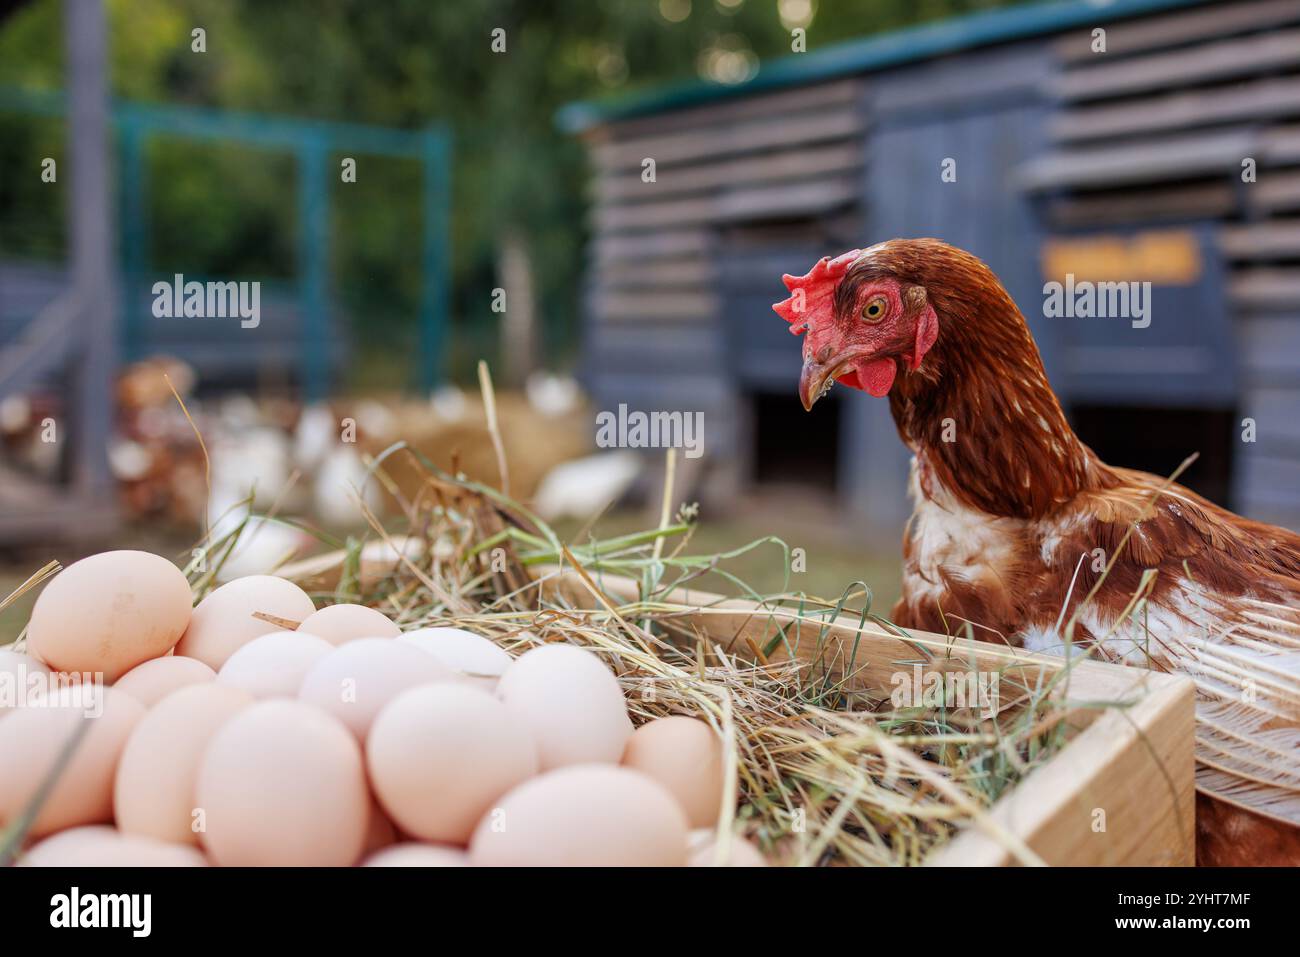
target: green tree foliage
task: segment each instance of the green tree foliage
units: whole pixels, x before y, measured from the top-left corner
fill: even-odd
[[[117,97],[414,128],[439,120],[454,130],[453,304],[457,333],[475,351],[489,350],[496,326],[489,307],[499,239],[507,227],[522,231],[533,257],[548,344],[562,349],[575,335],[585,228],[587,170],[581,144],[555,130],[554,112],[567,101],[615,96],[669,81],[697,79],[723,52],[729,79],[743,74],[757,59],[789,54],[791,24],[807,22],[808,49],[914,23],[1001,4],[969,0],[309,0],[109,0],[113,92]],[[152,254],[157,268],[281,277],[293,271],[293,160],[234,148],[161,141],[151,153]],[[411,163],[361,159],[358,183],[334,190],[336,293],[354,317],[365,315],[368,342],[396,341],[413,319],[419,289],[418,174]],[[61,131],[52,123],[0,115],[0,251],[55,255],[61,242],[58,200],[8,173],[61,150]],[[33,0],[0,25],[0,85],[55,89],[62,86],[61,4],[56,0]],[[191,30],[205,29],[207,53],[191,52]],[[506,53],[491,52],[491,33],[506,30]]]

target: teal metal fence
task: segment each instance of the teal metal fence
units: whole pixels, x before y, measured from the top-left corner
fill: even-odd
[[[115,101],[110,114],[118,136],[120,284],[124,302],[123,355],[136,358],[150,348],[143,315],[137,307],[150,283],[148,202],[150,173],[145,150],[152,138],[165,137],[236,144],[290,153],[299,167],[296,208],[298,242],[293,293],[301,314],[299,376],[305,395],[314,400],[328,393],[331,376],[329,349],[331,338],[329,157],[337,153],[414,159],[421,165],[421,284],[418,311],[418,387],[429,391],[441,378],[449,304],[450,134],[439,124],[412,130],[199,108]],[[65,97],[59,92],[0,89],[0,110],[32,116],[62,117],[66,109]]]

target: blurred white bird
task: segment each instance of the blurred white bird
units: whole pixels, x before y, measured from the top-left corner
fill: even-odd
[[[296,466],[306,471],[312,471],[318,467],[332,447],[339,441],[340,427],[328,405],[314,404],[304,408],[295,427],[293,441],[293,459]]]
[[[600,453],[560,464],[549,471],[542,479],[534,499],[534,508],[541,517],[549,521],[564,517],[588,518],[614,503],[626,492],[641,472],[642,464],[640,457],[634,452],[623,450]]]
[[[314,512],[326,528],[350,528],[364,524],[365,519],[358,500],[358,494],[370,509],[377,509],[380,504],[380,490],[375,480],[369,475],[359,452],[351,445],[339,445],[327,452],[316,473],[313,488]]]
[[[525,391],[528,399],[533,408],[545,416],[552,417],[561,415],[571,411],[577,407],[581,399],[581,388],[573,377],[557,375],[549,372],[538,371],[528,375],[525,384]]]
[[[461,389],[453,385],[444,385],[437,389],[430,398],[430,404],[434,412],[443,420],[450,423],[458,422],[467,414],[468,404],[465,394]]]

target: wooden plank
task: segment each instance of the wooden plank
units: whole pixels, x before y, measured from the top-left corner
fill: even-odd
[[[584,361],[604,373],[639,372],[648,369],[672,369],[676,374],[715,375],[724,361],[722,338],[716,328],[700,323],[681,323],[647,322],[637,323],[615,322],[598,322],[591,325],[583,346]]]
[[[1246,84],[1235,84],[1229,87],[1181,92],[1140,101],[1065,111],[1053,118],[1050,130],[1051,139],[1063,143],[1130,134],[1143,134],[1204,126],[1218,123],[1273,119],[1300,115],[1300,76],[1281,79],[1266,79]]]
[[[1105,55],[1092,52],[1092,27],[1070,31],[1055,42],[1056,55],[1067,64],[1095,62],[1102,56],[1108,59],[1178,46],[1192,41],[1222,38],[1300,22],[1300,6],[1293,0],[1260,0],[1260,2],[1238,2],[1214,5],[1198,10],[1183,10],[1167,15],[1105,25],[1107,46]],[[1104,9],[1098,9],[1099,16],[1104,16]]]
[[[855,202],[860,192],[859,177],[833,177],[819,180],[768,187],[747,188],[666,202],[597,207],[594,214],[596,229],[602,232],[616,232],[649,230],[734,220],[770,218],[780,216],[810,216],[823,213]]]
[[[873,122],[913,122],[923,114],[969,112],[982,106],[994,105],[1003,109],[1016,101],[1037,100],[1054,72],[1055,63],[1040,42],[1031,42],[969,51],[951,57],[928,60],[887,71],[875,77],[868,98],[868,110]]]
[[[1285,165],[1300,163],[1300,125],[1289,125],[1263,131],[1260,136],[1261,144],[1261,164]]]
[[[1025,164],[1019,172],[1018,178],[1023,188],[1032,189],[1108,187],[1191,178],[1239,170],[1242,157],[1252,156],[1257,140],[1249,131],[1234,130],[1212,135],[1185,136],[1135,144],[1124,143],[1111,146],[1055,152]]]
[[[24,391],[37,381],[62,368],[76,346],[82,342],[86,308],[73,292],[67,292],[48,305],[36,318],[25,324],[17,338],[0,351],[0,398]],[[99,437],[106,441],[105,433]]]
[[[1300,65],[1300,30],[1286,29],[1259,35],[1201,45],[1193,48],[1114,62],[1098,57],[1099,62],[1087,68],[1067,71],[1054,83],[1056,95],[1071,101],[1126,95],[1190,84],[1232,79]]]
[[[1242,390],[1238,410],[1238,427],[1242,418],[1251,417],[1256,425],[1256,441],[1252,444],[1243,444],[1241,455],[1243,459],[1261,456],[1300,460],[1300,417],[1297,413],[1300,402],[1300,392],[1294,387],[1296,370],[1300,363],[1300,355],[1274,356],[1271,361],[1258,353],[1250,354],[1252,347],[1272,345],[1294,347],[1297,339],[1293,328],[1279,334],[1277,329],[1261,341],[1253,334],[1254,341],[1245,344],[1246,358],[1258,366],[1263,360],[1265,370],[1281,372],[1292,380],[1292,385],[1249,385]],[[1293,492],[1300,497],[1300,487]]]
[[[716,269],[711,259],[694,257],[680,260],[654,260],[646,262],[626,261],[613,262],[599,267],[595,273],[597,284],[603,288],[618,289],[679,289],[683,287],[699,288],[710,284],[716,279]]]
[[[1245,191],[1249,205],[1253,210],[1263,213],[1300,210],[1300,171],[1267,170],[1258,174],[1256,183],[1250,185]]]
[[[1229,299],[1234,306],[1245,309],[1275,307],[1290,308],[1300,301],[1300,269],[1260,268],[1240,271],[1229,281]]]
[[[658,258],[674,258],[686,256],[705,256],[710,254],[713,246],[713,239],[709,229],[681,229],[632,235],[620,235],[598,234],[592,243],[589,256],[599,266],[609,263],[630,261],[639,263]]]
[[[1239,462],[1236,487],[1244,511],[1251,516],[1264,514],[1289,516],[1289,520],[1281,523],[1295,529],[1300,515],[1300,455],[1283,456],[1259,454],[1242,455]]]
[[[783,114],[792,114],[834,108],[856,109],[866,85],[860,77],[854,77],[830,82],[813,84],[773,93],[751,95],[684,109],[673,109],[652,115],[616,121],[601,128],[605,135],[603,142],[615,142],[679,132]]]
[[[716,294],[711,291],[663,293],[655,291],[606,291],[596,290],[591,297],[591,313],[598,320],[706,320],[716,314],[718,305]]]
[[[854,111],[842,109],[773,116],[738,124],[597,145],[592,152],[594,162],[602,170],[640,168],[645,158],[654,158],[657,169],[674,164],[693,162],[708,158],[728,157],[770,149],[859,137],[866,131],[863,118]]]
[[[1225,225],[1219,232],[1219,247],[1228,258],[1238,260],[1300,258],[1300,220],[1278,220],[1269,222],[1251,223],[1243,225]]]
[[[1053,758],[993,806],[992,817],[1050,864],[1091,865],[1192,865],[1194,857],[1193,683],[1187,678],[1081,659],[1072,664],[1068,690],[1071,700],[1124,703],[1128,706],[1076,714],[1077,735]],[[915,661],[921,645],[942,659],[956,657],[976,670],[1047,679],[1063,667],[1063,659],[998,645],[912,631],[909,643],[871,623],[860,627],[856,616],[841,616],[828,623],[798,617],[796,610],[760,606],[691,589],[678,589],[667,601],[696,607],[688,625],[742,658],[750,658],[749,647],[763,647],[780,626],[786,628],[787,641],[776,646],[768,660],[787,661],[791,647],[797,659],[829,666],[853,662],[848,687],[878,690],[891,688],[900,663]],[[956,837],[929,862],[942,865],[1003,865],[1012,861],[1002,845],[973,828]],[[578,608],[599,608],[576,574],[567,571],[549,581]],[[619,602],[637,599],[637,582],[602,575],[601,588]],[[1093,831],[1094,809],[1106,811],[1106,830]]]
[[[1148,223],[1164,220],[1181,220],[1191,217],[1214,218],[1227,215],[1236,210],[1238,203],[1237,195],[1230,184],[1222,181],[1189,186],[1145,188],[1076,195],[1049,201],[1047,216],[1053,225],[1061,227],[1103,226],[1125,223]]]
[[[745,159],[686,167],[669,167],[652,183],[642,182],[639,168],[607,173],[596,179],[595,197],[598,202],[611,203],[625,200],[654,201],[682,194],[706,191],[738,184],[804,179],[861,169],[864,152],[860,143],[836,143],[822,147],[800,147]]]
[[[1159,683],[1124,713],[1109,709],[1044,766],[993,806],[992,819],[1019,836],[1049,864],[1100,866],[1191,866],[1194,862],[1194,687],[1189,679],[1177,677],[1173,686]],[[953,839],[926,863],[935,866],[1006,866],[1015,863],[1004,847],[971,829]],[[1101,833],[1094,829],[1097,809],[1105,812],[1105,829]],[[1083,690],[1072,675],[1071,693]]]
[[[1254,315],[1237,319],[1237,330],[1241,367],[1247,383],[1254,386],[1283,383],[1300,386],[1300,312],[1290,315]],[[1253,414],[1244,411],[1261,403],[1269,405],[1276,414],[1281,412],[1280,397],[1286,396],[1287,418],[1296,440],[1300,444],[1300,415],[1294,414],[1300,406],[1300,395],[1293,389],[1274,390],[1249,387],[1243,391],[1241,403],[1243,414]]]

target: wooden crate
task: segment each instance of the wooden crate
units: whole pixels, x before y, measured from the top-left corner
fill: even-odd
[[[993,805],[992,816],[1049,864],[1080,866],[1194,865],[1194,684],[1186,678],[1088,660],[1073,663],[1066,699],[1081,705],[1069,715],[1073,738],[1053,757]],[[857,616],[835,618],[817,650],[819,625],[799,620],[795,610],[767,608],[684,588],[667,600],[694,608],[683,620],[731,653],[751,658],[750,648],[763,648],[779,627],[789,626],[789,640],[797,657],[808,661],[815,653],[821,662],[849,659],[853,641],[858,641],[852,683],[859,689],[888,691],[901,663],[918,660],[915,645],[983,672],[1014,668],[1024,673],[1055,675],[1064,665],[1063,659],[977,641],[956,640],[933,633],[911,632],[912,644],[871,624],[859,629]],[[926,864],[944,866],[1000,866],[1014,863],[1004,847],[980,831],[967,829],[934,854]],[[576,573],[566,572],[547,582],[577,608],[600,609],[600,602]],[[601,576],[598,587],[615,602],[636,600],[636,584],[626,579]],[[1096,702],[1126,702],[1128,707],[1098,709],[1081,707]],[[788,658],[783,645],[766,657],[777,662]],[[1105,831],[1093,830],[1098,810],[1105,813]]]

